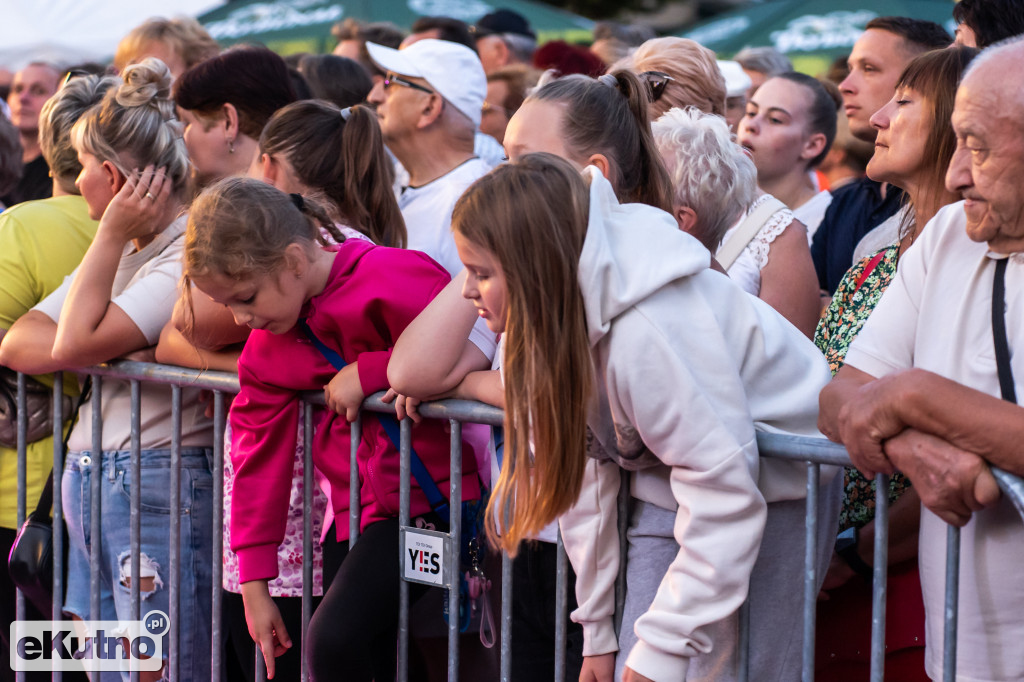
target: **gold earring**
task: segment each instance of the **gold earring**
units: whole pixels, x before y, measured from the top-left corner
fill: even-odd
[[[235,149],[234,147],[233,140],[228,140],[229,150],[230,155],[235,153]]]

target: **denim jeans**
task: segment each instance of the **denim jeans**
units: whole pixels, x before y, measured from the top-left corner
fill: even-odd
[[[202,448],[182,448],[180,486],[180,576],[179,603],[172,607],[169,602],[170,572],[170,450],[142,450],[141,473],[140,618],[153,610],[160,610],[177,620],[179,635],[177,653],[181,682],[210,679],[211,636],[212,534],[213,482],[210,464],[211,450]],[[109,451],[102,453],[102,479],[100,483],[100,614],[90,614],[91,502],[92,454],[88,451],[68,453],[62,480],[63,510],[70,539],[67,590],[64,611],[82,619],[131,621],[131,590],[130,505],[131,468],[129,451]],[[170,651],[167,634],[162,645],[165,659]],[[118,680],[118,674],[104,673],[101,680]]]

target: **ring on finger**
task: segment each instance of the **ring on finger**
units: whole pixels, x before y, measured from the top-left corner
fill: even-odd
[[[145,197],[152,200],[154,197],[152,193],[148,191],[145,193]]]

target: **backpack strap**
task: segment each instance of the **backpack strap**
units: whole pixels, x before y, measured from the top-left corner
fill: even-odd
[[[444,521],[448,522],[450,518],[450,509],[447,501],[415,450],[410,446],[410,464],[411,472],[427,498],[432,510]],[[306,319],[299,319],[298,326],[317,349],[330,363],[335,369],[340,370],[348,364],[341,355],[329,347],[313,333]],[[393,415],[383,413],[375,415],[396,449],[400,450],[400,426],[397,420]]]

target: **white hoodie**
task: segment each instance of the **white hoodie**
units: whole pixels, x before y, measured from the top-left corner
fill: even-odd
[[[578,609],[571,616],[584,627],[584,656],[617,651],[613,625],[614,587],[619,561],[616,502],[621,467],[635,472],[631,493],[637,498],[677,512],[674,534],[682,549],[666,575],[649,610],[634,624],[639,640],[627,658],[627,666],[657,682],[685,680],[690,657],[710,650],[712,643],[704,627],[731,615],[743,602],[765,523],[767,502],[805,497],[806,469],[804,464],[759,460],[754,429],[816,436],[817,396],[831,375],[817,347],[772,308],[741,290],[723,274],[710,270],[710,254],[698,241],[680,230],[669,214],[643,204],[619,204],[608,181],[593,166],[584,171],[591,184],[590,218],[578,273],[595,365],[598,399],[588,418],[588,464],[579,501],[561,520],[563,539],[577,576]]]

